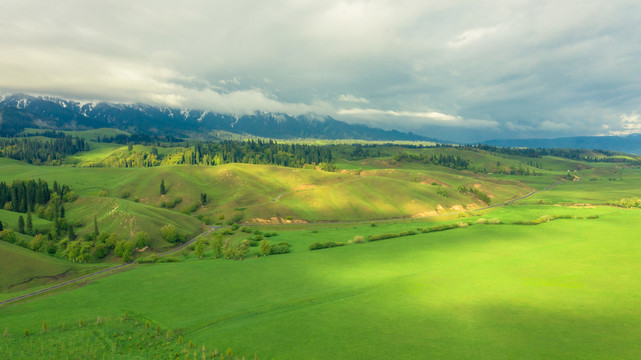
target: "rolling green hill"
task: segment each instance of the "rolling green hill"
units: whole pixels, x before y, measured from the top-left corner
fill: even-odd
[[[0,278],[0,291],[4,292],[7,291],[13,292],[36,286],[60,282],[74,277],[80,274],[92,271],[96,269],[96,265],[86,265],[82,266],[28,250],[19,246],[2,241],[0,241],[0,272],[2,275]]]

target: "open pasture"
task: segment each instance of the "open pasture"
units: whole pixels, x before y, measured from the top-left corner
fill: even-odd
[[[182,333],[185,338],[213,347],[229,346],[248,357],[257,352],[260,358],[360,359],[365,358],[486,358],[491,359],[536,358],[635,358],[641,354],[636,338],[641,327],[639,258],[641,251],[636,225],[641,218],[640,211],[611,208],[578,209],[561,207],[558,214],[573,214],[584,219],[561,219],[534,226],[508,224],[508,212],[514,219],[529,220],[552,212],[559,207],[515,206],[486,214],[505,219],[502,225],[482,225],[308,252],[304,245],[318,239],[345,240],[355,236],[423,227],[430,223],[409,223],[324,227],[313,230],[280,231],[277,240],[298,244],[291,254],[237,261],[205,259],[171,264],[144,265],[94,282],[75,290],[3,308],[3,322],[12,332],[26,328],[36,332],[43,321],[58,326],[64,322],[120,316],[126,312]],[[599,219],[586,219],[591,215],[599,215]]]

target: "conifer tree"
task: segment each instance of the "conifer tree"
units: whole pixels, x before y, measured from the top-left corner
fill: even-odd
[[[31,212],[27,214],[26,229],[28,234],[32,234],[33,232],[33,225]]]
[[[68,227],[68,237],[70,241],[72,241],[76,239],[76,236],[74,230],[73,225],[69,224]]]
[[[166,190],[165,186],[164,179],[161,179],[160,188],[160,194],[162,195],[166,194]]]
[[[96,239],[97,239],[97,238],[99,234],[98,226],[97,221],[97,217],[98,216],[94,215],[94,235]]]
[[[22,215],[20,215],[18,221],[18,232],[24,234],[25,232],[25,224],[24,219]]]

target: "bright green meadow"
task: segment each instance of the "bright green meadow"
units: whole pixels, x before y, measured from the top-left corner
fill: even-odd
[[[641,170],[635,163],[586,162],[548,156],[533,158],[475,149],[444,148],[410,149],[381,147],[384,155],[357,160],[336,158],[336,172],[253,164],[229,164],[217,166],[167,165],[148,168],[89,167],[116,153],[127,154],[127,146],[94,142],[90,151],[69,157],[65,166],[35,166],[0,157],[0,181],[40,178],[69,185],[78,199],[64,203],[68,219],[82,236],[92,234],[94,216],[101,232],[115,234],[126,241],[142,230],[150,235],[150,248],[132,254],[138,260],[119,270],[50,292],[0,306],[0,359],[9,359],[469,359],[641,359],[641,239],[639,232],[641,209],[613,206],[622,198],[639,198]],[[78,264],[0,240],[0,301],[123,262],[114,252],[100,260]],[[160,228],[169,223],[188,239],[206,230],[205,223],[219,227],[190,246],[162,257],[173,246],[162,238]],[[473,164],[468,170],[394,156],[405,153],[456,156]],[[236,260],[213,256],[217,245],[234,246],[244,243],[253,246]],[[289,247],[291,253],[260,256],[259,242],[264,239],[273,246]],[[0,220],[15,231],[19,214],[0,209]],[[34,229],[44,233],[53,227],[53,222],[34,217]],[[30,243],[30,235],[18,234],[18,243]],[[167,195],[158,193],[161,180],[167,185]],[[83,135],[111,134],[106,129]],[[334,246],[310,251],[315,245]],[[352,148],[339,142],[339,150]],[[203,192],[209,201],[200,203]]]

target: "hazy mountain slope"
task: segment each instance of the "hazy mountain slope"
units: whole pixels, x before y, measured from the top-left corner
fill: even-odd
[[[483,142],[484,144],[505,147],[553,148],[572,148],[594,150],[592,149],[619,151],[636,154],[641,154],[641,134],[632,134],[625,136],[592,136],[570,137],[547,139],[504,139],[490,140]]]
[[[11,95],[0,100],[0,135],[13,135],[28,127],[43,128],[62,130],[77,130],[108,127],[129,131],[177,136],[197,133],[203,135],[212,130],[222,130],[240,134],[249,134],[263,137],[284,139],[295,138],[346,139],[381,140],[407,140],[428,141],[435,140],[410,133],[405,133],[394,130],[385,130],[364,125],[350,124],[325,116],[303,115],[295,117],[289,115],[258,112],[251,115],[236,116],[197,110],[184,110],[172,108],[164,108],[138,104],[82,103],[56,98],[35,97],[24,95]]]

